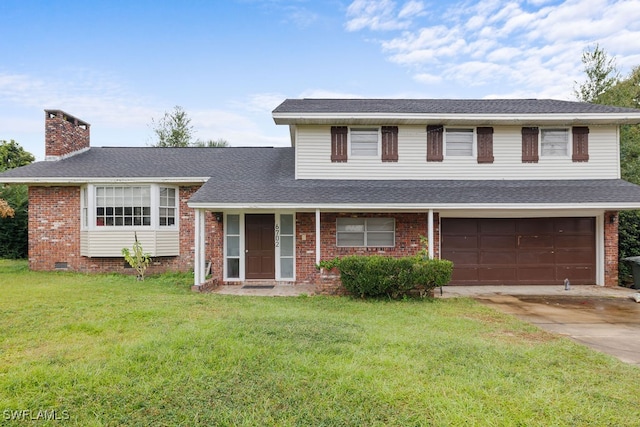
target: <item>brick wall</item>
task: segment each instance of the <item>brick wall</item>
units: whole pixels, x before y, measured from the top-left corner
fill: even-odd
[[[134,274],[134,270],[128,267],[122,257],[89,258],[80,255],[80,186],[38,187],[32,185],[29,189],[29,264],[31,269],[48,271],[56,269],[56,262],[60,268],[65,262],[67,270],[87,272],[114,272]],[[189,199],[199,186],[179,187],[180,231],[180,255],[173,257],[154,257],[147,271],[151,274],[169,271],[192,272],[194,255],[194,210],[186,206]],[[220,234],[215,232],[219,226],[211,214],[206,215],[205,229],[213,231],[206,241],[205,257],[210,260],[216,250],[216,236]]]
[[[50,158],[61,157],[90,146],[90,125],[82,121],[59,110],[45,110],[45,157]]]
[[[604,248],[605,264],[604,268],[605,278],[604,286],[611,287],[618,286],[618,220],[619,216],[617,211],[606,211],[604,217]]]

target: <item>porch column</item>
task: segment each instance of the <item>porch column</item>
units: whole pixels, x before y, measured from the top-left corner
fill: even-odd
[[[319,264],[321,260],[320,258],[321,254],[321,247],[320,224],[320,209],[316,209],[315,214],[315,232],[316,236],[315,255],[316,264]]]
[[[433,242],[434,238],[434,220],[433,209],[429,209],[428,214],[428,237],[427,235],[428,243],[428,249],[427,247],[429,259],[433,259],[434,257],[434,246]]]
[[[205,244],[205,233],[204,229],[205,219],[205,211],[200,209],[195,209],[194,240],[194,289],[199,289],[205,280],[205,264],[204,260]]]

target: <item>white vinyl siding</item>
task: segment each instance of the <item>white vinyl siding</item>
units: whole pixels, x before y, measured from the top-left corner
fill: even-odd
[[[388,163],[379,159],[350,157],[347,163],[331,163],[331,141],[330,126],[312,125],[298,125],[296,131],[296,178],[301,179],[403,179],[407,180],[420,179],[610,179],[619,178],[618,134],[616,126],[589,126],[589,162],[572,162],[570,152],[567,157],[559,158],[541,157],[538,163],[522,164],[522,126],[494,126],[493,143],[494,164],[477,164],[476,158],[456,157],[446,157],[443,162],[426,162],[426,125],[407,125],[398,127],[398,162]]]
[[[122,257],[122,249],[126,247],[131,248],[134,242],[134,231],[129,230],[125,231],[120,228],[107,228],[100,230],[86,230],[81,232],[81,255],[89,257]],[[168,230],[164,231],[156,230],[137,230],[136,233],[138,240],[142,245],[144,251],[153,257],[160,256],[176,256],[180,254],[179,242],[180,242],[178,230]]]

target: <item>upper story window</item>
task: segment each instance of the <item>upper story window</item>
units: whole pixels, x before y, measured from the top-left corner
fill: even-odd
[[[384,162],[398,162],[398,126],[364,127],[331,126],[331,163],[346,163],[348,159],[353,157],[357,158],[378,159]]]
[[[462,157],[472,157],[474,154],[474,128],[446,128],[445,133],[445,153],[447,157],[451,156]]]
[[[565,128],[544,128],[540,130],[541,143],[540,141],[540,152],[542,157],[568,157],[569,153],[569,130]]]
[[[177,199],[178,193],[176,188],[156,185],[123,185],[119,186],[103,185],[90,186],[83,189],[82,206],[83,226],[88,227],[143,227],[158,228],[175,226],[177,221]]]
[[[538,163],[539,157],[552,158],[563,158],[567,159],[570,157],[573,162],[589,162],[589,128],[585,126],[575,126],[571,128],[552,128],[522,127],[522,163]]]
[[[379,135],[379,128],[350,128],[350,155],[356,157],[378,157]]]

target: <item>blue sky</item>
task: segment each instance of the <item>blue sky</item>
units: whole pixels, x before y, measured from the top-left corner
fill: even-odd
[[[274,125],[270,112],[285,98],[322,97],[489,98],[542,98],[573,99],[574,82],[584,80],[580,58],[583,50],[598,43],[615,61],[624,76],[640,63],[640,0],[507,1],[367,0],[201,0],[167,1],[157,0],[66,1],[0,0],[0,140],[15,140],[42,161],[44,154],[44,109],[60,109],[90,123],[92,146],[142,146],[152,144],[151,120],[180,105],[191,117],[197,139],[225,139],[233,146],[288,146],[288,128]]]

